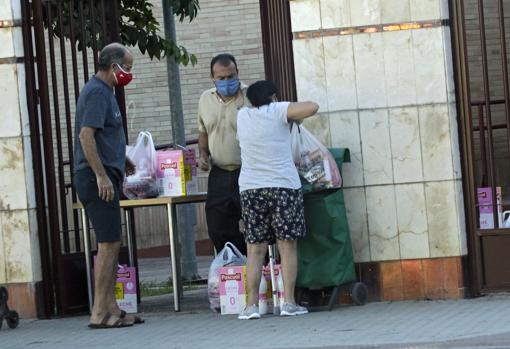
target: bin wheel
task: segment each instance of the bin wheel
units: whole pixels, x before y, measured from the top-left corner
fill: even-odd
[[[0,287],[0,304],[6,304],[8,299],[8,292],[6,288],[4,287]]]
[[[7,323],[8,327],[12,329],[16,328],[19,324],[19,316],[17,312],[15,311],[11,311],[9,315],[5,318]]]
[[[359,282],[355,282],[351,287],[351,293],[352,299],[356,305],[364,305],[367,303],[368,297],[368,290],[367,286],[363,283]]]

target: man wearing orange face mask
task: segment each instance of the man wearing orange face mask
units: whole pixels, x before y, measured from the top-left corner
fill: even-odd
[[[134,173],[134,167],[126,158],[126,142],[120,109],[114,94],[114,87],[127,85],[132,79],[133,56],[125,46],[117,43],[112,43],[103,48],[99,54],[98,63],[99,71],[84,86],[77,101],[75,131],[74,164],[74,185],[80,201],[83,205],[95,231],[98,247],[97,257],[95,261],[94,303],[90,320],[89,328],[115,328],[124,327],[143,322],[142,318],[129,316],[118,307],[115,298],[115,285],[121,239],[121,216],[119,198],[124,175]]]

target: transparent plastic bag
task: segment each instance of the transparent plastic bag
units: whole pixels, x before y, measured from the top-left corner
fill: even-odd
[[[222,250],[217,255],[211,264],[208,276],[208,294],[211,311],[220,312],[220,304],[219,283],[220,285],[219,272],[220,268],[227,266],[241,266],[246,264],[247,259],[231,242],[227,242]]]
[[[128,146],[126,149],[126,157],[136,166],[136,170],[134,174],[125,178],[123,185],[123,191],[127,198],[132,199],[136,199],[157,197],[159,193],[158,183],[156,177],[156,152],[151,134],[145,130],[139,133],[135,146]]]
[[[291,126],[291,146],[293,159],[300,176],[312,185],[313,189],[318,190],[322,189],[337,188],[341,187],[342,181],[340,173],[334,158],[325,146],[321,144],[319,140],[312,135],[304,126],[293,123]]]

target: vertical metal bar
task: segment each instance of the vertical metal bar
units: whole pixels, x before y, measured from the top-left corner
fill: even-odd
[[[55,115],[55,128],[57,140],[57,145],[59,182],[60,206],[62,223],[64,250],[66,253],[70,253],[69,229],[65,192],[65,183],[63,157],[62,148],[61,125],[60,116]],[[65,44],[65,38],[63,30],[63,13],[62,2],[58,1],[58,16],[59,26],[61,29],[60,38],[60,47],[63,85],[65,112],[66,119],[67,121],[70,117],[69,92]],[[53,38],[51,35],[49,39],[50,51],[50,59],[52,63],[52,79],[54,103],[58,105],[58,95],[55,76],[57,72],[53,70],[54,66],[54,57]],[[48,14],[51,14],[51,6],[48,6]]]
[[[43,165],[40,134],[39,117],[37,109],[37,99],[34,55],[30,8],[30,4],[28,0],[24,0],[21,5],[22,17],[22,27],[23,43],[25,59],[24,61],[25,65],[27,100],[27,104],[29,116],[29,120],[31,147],[34,176],[34,183],[36,188],[35,193],[39,248],[41,261],[43,294],[43,303],[37,314],[39,318],[49,318],[53,313],[55,305],[53,294],[54,293],[53,282],[53,274],[50,253],[50,245],[48,239],[48,224],[45,199]]]
[[[88,219],[84,208],[81,208],[80,210],[82,222],[82,226],[84,234],[84,250],[86,266],[86,276],[88,296],[89,304],[89,309],[92,313],[93,301],[92,275],[91,260],[90,237],[90,233],[88,227]]]
[[[38,78],[41,116],[42,132],[44,146],[43,148],[44,154],[46,189],[48,206],[48,210],[50,233],[50,243],[52,255],[54,284],[57,285],[55,292],[57,301],[56,304],[57,313],[61,313],[62,309],[61,289],[57,286],[61,285],[59,278],[61,274],[58,256],[62,255],[60,245],[56,242],[60,241],[60,232],[58,212],[58,200],[56,194],[57,190],[53,148],[50,107],[48,88],[48,80],[45,52],[45,43],[42,7],[41,0],[32,0],[33,12],[33,17],[35,40]]]
[[[492,119],[491,112],[490,89],[488,69],[488,63],[486,41],[484,14],[484,7],[483,0],[478,0],[479,21],[482,57],[482,74],[484,90],[484,95],[487,119],[489,150],[488,148],[489,171],[489,186],[491,187],[493,204],[492,202],[495,227],[497,229],[496,223],[498,220],[498,216],[497,212],[498,210],[496,192],[496,184],[492,135]]]
[[[506,36],[503,0],[498,0],[498,10],[500,29],[501,56],[502,64],[503,83],[505,104],[506,125],[507,129],[507,142],[509,153],[510,151],[510,91],[508,75],[508,64],[506,42]]]
[[[484,278],[482,268],[482,261],[481,242],[477,233],[479,229],[477,222],[477,199],[475,175],[475,166],[472,111],[471,106],[470,85],[470,80],[465,23],[464,0],[449,0],[449,9],[451,14],[452,22],[451,20],[454,76],[456,85],[455,91],[456,95],[456,104],[458,109],[461,158],[463,178],[462,182],[464,195],[466,220],[466,227],[469,253],[468,264],[470,273],[468,282],[473,296],[479,295],[484,282]]]
[[[130,209],[124,209],[125,218],[126,232],[126,237],[128,249],[129,266],[134,268],[134,262],[133,245],[131,228],[130,219]]]
[[[89,2],[90,10],[90,15],[89,19],[91,34],[91,44],[93,52],[94,67],[94,71],[97,72],[98,68],[98,57],[97,38],[95,25],[96,25],[95,3],[95,1],[94,0],[90,0]],[[111,2],[115,2],[117,1],[113,1]]]
[[[168,222],[169,240],[170,246],[170,252],[172,276],[172,284],[174,295],[174,311],[179,313],[180,309],[180,296],[179,291],[178,268],[177,263],[181,262],[177,259],[176,236],[174,232],[175,221],[175,208],[173,204],[168,203],[166,206],[167,210]]]
[[[71,53],[73,71],[74,89],[75,101],[77,101],[79,93],[78,75],[77,62],[76,45],[76,41],[74,27],[74,12],[75,4],[74,0],[69,0],[68,5],[69,21],[70,31]],[[72,154],[71,148],[69,153]],[[72,159],[70,162],[72,163]]]
[[[101,0],[101,15],[102,21],[101,19],[102,27],[102,36],[103,34],[102,40],[103,44],[107,42],[107,34],[106,11],[105,7],[104,0]]]
[[[480,147],[481,153],[482,171],[481,186],[484,186],[488,185],[487,182],[488,171],[487,166],[486,145],[485,138],[485,132],[484,115],[483,106],[481,103],[478,107],[478,119],[479,125]]]
[[[84,1],[79,1],[79,10],[81,33],[81,40],[82,58],[83,64],[84,78],[85,82],[87,82],[89,78],[88,63],[86,37],[85,38],[86,30],[86,25],[84,21],[83,11]]]

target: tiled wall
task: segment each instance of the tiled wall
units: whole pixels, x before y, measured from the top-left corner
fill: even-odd
[[[449,26],[436,26],[431,28],[342,35],[329,35],[325,30],[330,29],[416,21],[437,21],[448,17],[447,0],[291,0],[294,57],[298,95],[299,100],[314,100],[320,104],[320,115],[307,121],[306,125],[326,144],[336,147],[348,147],[351,151],[352,162],[343,166],[347,210],[356,262],[362,262],[458,256],[466,254],[465,229]],[[301,39],[296,33],[314,31],[311,38]]]
[[[28,283],[41,280],[35,206],[30,135],[26,105],[26,98],[24,68],[23,64],[8,63],[15,61],[15,57],[23,57],[21,27],[0,28],[0,56],[2,60],[0,66],[0,94],[2,98],[2,107],[0,111],[0,284],[19,283]],[[19,1],[6,0],[0,0],[0,20],[9,20],[21,18]]]

